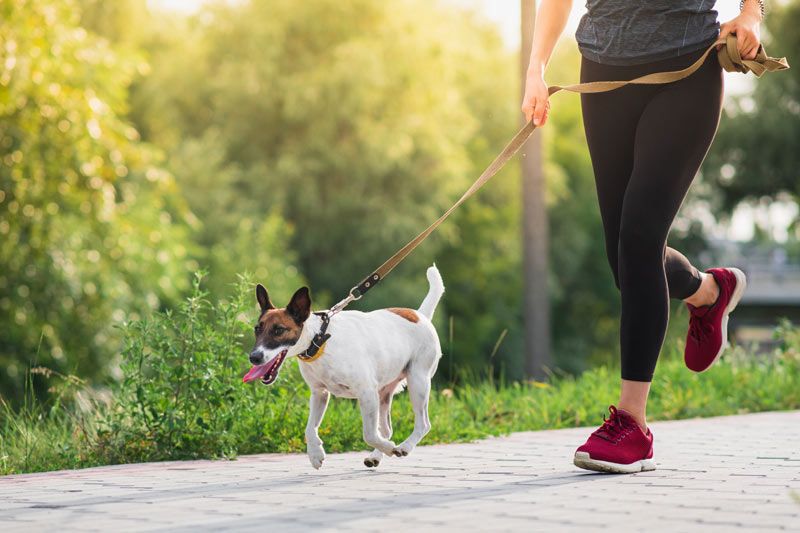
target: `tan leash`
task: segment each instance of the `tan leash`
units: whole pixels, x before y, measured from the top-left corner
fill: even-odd
[[[331,308],[321,330],[314,339],[310,348],[305,353],[307,361],[316,355],[315,347],[321,347],[330,335],[326,333],[328,322],[331,316],[342,310],[351,302],[359,299],[384,278],[420,244],[462,204],[498,173],[525,143],[536,127],[531,120],[518,131],[508,144],[461,197],[436,220],[383,263],[371,274],[351,289],[347,297]],[[771,72],[789,69],[786,58],[774,58],[767,56],[763,46],[759,46],[756,58],[752,60],[742,59],[737,48],[735,35],[728,35],[726,39],[721,39],[712,44],[693,64],[681,70],[653,73],[626,81],[601,81],[562,86],[554,85],[548,88],[549,96],[561,91],[586,94],[608,92],[627,85],[652,85],[672,83],[688,77],[698,70],[717,45],[724,45],[718,51],[718,60],[723,69],[729,72],[753,72],[758,78],[765,72]]]

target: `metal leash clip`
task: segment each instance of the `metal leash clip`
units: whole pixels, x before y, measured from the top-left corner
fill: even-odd
[[[328,316],[329,318],[341,311],[348,305],[352,302],[358,300],[362,298],[363,294],[359,293],[357,286],[353,286],[350,290],[347,297],[343,299],[330,308],[328,312]]]
[[[330,321],[333,316],[341,311],[352,302],[360,299],[363,295],[359,290],[357,285],[350,289],[348,296],[330,308],[330,310],[314,313],[322,318],[322,325],[319,331],[313,338],[309,347],[303,352],[297,355],[302,361],[313,360],[319,351],[331,335],[327,331]]]

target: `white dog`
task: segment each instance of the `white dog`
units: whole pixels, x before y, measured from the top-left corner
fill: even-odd
[[[310,411],[305,434],[309,459],[314,468],[320,468],[325,456],[318,430],[331,393],[339,397],[358,399],[362,415],[364,440],[375,449],[363,462],[369,467],[376,467],[384,455],[407,456],[430,430],[428,405],[431,382],[441,356],[440,343],[431,319],[444,290],[442,277],[435,265],[426,270],[430,288],[418,310],[403,308],[382,309],[366,313],[358,311],[342,311],[331,318],[328,331],[331,335],[314,361],[299,361],[301,373],[311,390]],[[245,382],[260,379],[268,385],[274,382],[284,360],[305,352],[322,324],[322,317],[311,313],[311,300],[308,288],[299,289],[285,308],[274,308],[265,288],[259,283],[256,293],[261,312],[255,331],[256,343],[249,357],[253,367],[244,378]],[[399,393],[406,382],[415,415],[415,426],[410,436],[398,446],[392,441],[391,406],[393,395]]]

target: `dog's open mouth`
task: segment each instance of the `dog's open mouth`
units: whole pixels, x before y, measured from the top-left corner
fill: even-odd
[[[263,384],[268,385],[272,384],[277,378],[280,368],[287,354],[288,348],[279,353],[279,355],[268,362],[262,365],[252,367],[243,378],[243,382],[246,383],[260,378]]]

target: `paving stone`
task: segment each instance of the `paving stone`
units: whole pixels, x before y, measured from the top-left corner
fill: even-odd
[[[242,457],[234,461],[193,461],[124,465],[0,478],[0,529],[4,532],[49,530],[56,527],[61,531],[188,531],[219,530],[291,532],[412,530],[416,533],[451,531],[592,531],[608,527],[624,531],[800,531],[800,505],[791,494],[800,494],[800,415],[800,411],[653,423],[658,471],[619,477],[585,472],[571,466],[571,454],[591,429],[575,429],[522,433],[465,444],[422,446],[407,458],[386,458],[377,470],[366,470],[362,464],[365,452],[328,455],[321,471],[314,471],[303,454],[273,454]]]

